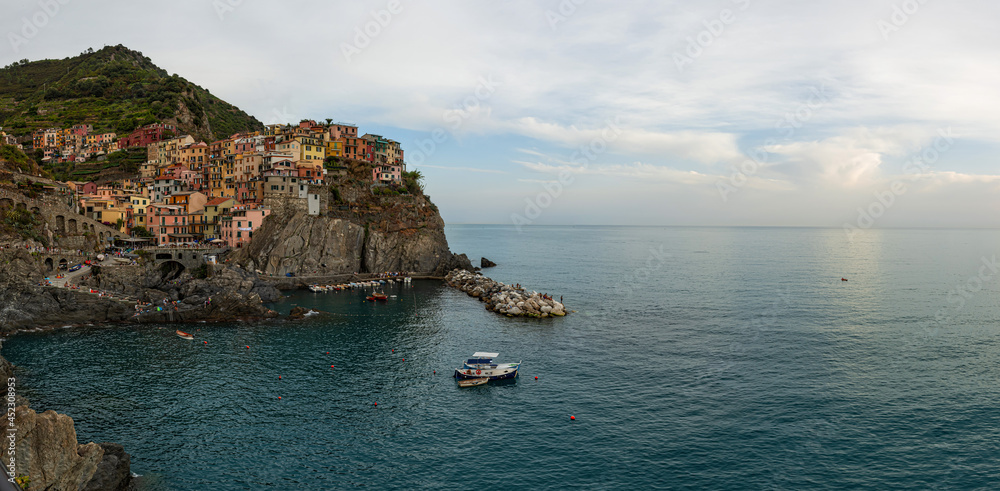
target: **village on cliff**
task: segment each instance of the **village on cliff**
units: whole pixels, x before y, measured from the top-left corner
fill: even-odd
[[[178,135],[174,125],[160,123],[143,126],[124,136],[113,133],[94,133],[91,125],[34,130],[30,142],[20,143],[0,130],[0,143],[44,151],[43,163],[83,162],[126,149],[146,149],[147,160],[139,168],[139,177],[102,182],[55,181],[53,191],[71,195],[79,213],[134,237],[133,241],[162,246],[212,243],[237,248],[245,246],[277,203],[296,203],[311,215],[320,214],[322,189],[331,173],[346,173],[346,160],[368,162],[372,185],[399,185],[406,170],[402,150],[398,142],[375,134],[358,135],[358,126],[350,124],[305,120],[296,125],[266,125],[264,130],[236,134],[207,144],[188,135]]]

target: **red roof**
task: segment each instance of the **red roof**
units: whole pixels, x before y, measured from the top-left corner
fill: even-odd
[[[212,199],[206,203],[206,206],[211,206],[218,205],[233,198],[222,197],[218,197]]]

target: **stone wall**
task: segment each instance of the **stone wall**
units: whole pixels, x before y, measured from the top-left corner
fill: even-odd
[[[62,244],[62,238],[77,236],[81,237],[88,232],[100,244],[104,244],[107,237],[125,237],[123,233],[100,222],[75,212],[67,197],[44,195],[37,198],[30,198],[16,191],[0,187],[0,208],[10,207],[21,208],[36,214],[46,223],[46,232],[49,237],[50,245],[58,245],[65,248],[74,248],[81,249],[79,239],[70,241],[66,244]]]

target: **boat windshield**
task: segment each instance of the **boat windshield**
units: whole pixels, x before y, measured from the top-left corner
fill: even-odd
[[[465,363],[472,365],[490,364],[492,363],[492,359],[488,358],[471,358]]]

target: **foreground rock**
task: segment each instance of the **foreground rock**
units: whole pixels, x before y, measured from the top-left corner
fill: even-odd
[[[26,406],[20,406],[15,409],[16,415],[14,422],[16,430],[16,476],[27,475],[30,479],[30,490],[62,491],[93,490],[123,491],[128,488],[131,479],[130,458],[121,446],[116,444],[78,443],[72,418],[51,410],[40,414]]]
[[[526,292],[524,288],[519,288],[496,281],[484,276],[464,270],[457,269],[448,273],[445,278],[447,284],[477,298],[485,304],[485,309],[512,317],[533,317],[540,318],[565,316],[567,312],[563,304],[536,292]]]
[[[488,268],[497,266],[497,264],[486,258],[485,257],[481,257],[481,268]]]

